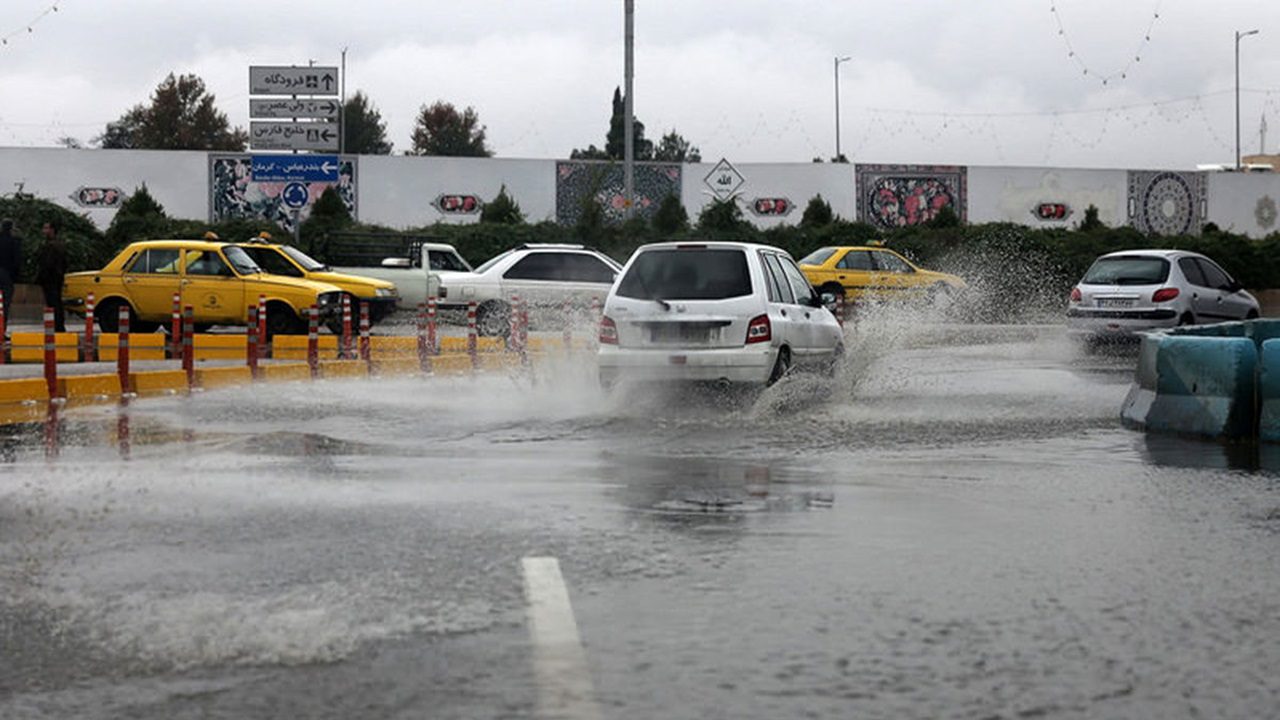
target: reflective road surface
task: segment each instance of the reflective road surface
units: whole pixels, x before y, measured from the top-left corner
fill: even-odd
[[[61,411],[57,424],[0,427],[0,718],[1264,718],[1280,713],[1280,452],[1147,436],[1121,428],[1117,415],[1132,374],[1133,355],[1086,357],[1055,327],[876,326],[868,321],[850,338],[850,359],[835,381],[791,376],[758,398],[631,389],[603,397],[585,363],[549,362],[530,377],[391,379],[272,385]]]

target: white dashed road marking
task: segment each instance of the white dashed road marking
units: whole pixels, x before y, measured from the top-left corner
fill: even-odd
[[[534,650],[535,671],[539,682],[539,717],[572,720],[599,720],[601,713],[595,699],[591,678],[567,591],[557,559],[553,557],[527,557],[522,559],[522,566],[530,629]]]

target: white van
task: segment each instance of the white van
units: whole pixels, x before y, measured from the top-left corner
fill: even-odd
[[[773,383],[794,367],[829,371],[844,350],[841,327],[787,252],[774,247],[736,242],[681,242],[644,245],[634,253],[608,294],[601,323],[598,357],[601,385],[609,387],[620,381],[706,381],[765,385]]]

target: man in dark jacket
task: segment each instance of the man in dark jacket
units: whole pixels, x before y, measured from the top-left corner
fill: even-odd
[[[13,221],[7,218],[0,222],[0,292],[3,292],[3,310],[7,322],[11,322],[10,309],[15,291],[15,284],[19,280],[22,266],[21,238],[13,233]]]
[[[66,332],[64,312],[61,295],[67,263],[66,246],[58,235],[58,229],[54,221],[44,222],[43,229],[44,241],[37,254],[37,269],[36,282],[42,288],[45,306],[53,308],[55,315],[55,328],[57,332]]]

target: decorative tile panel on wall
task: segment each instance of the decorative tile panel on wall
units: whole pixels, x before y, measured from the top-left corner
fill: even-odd
[[[209,215],[212,222],[234,219],[260,219],[272,221],[289,231],[293,230],[294,218],[293,209],[286,204],[283,194],[287,186],[299,183],[256,181],[252,179],[252,163],[250,154],[209,155],[209,182],[210,194]],[[358,218],[356,198],[356,161],[349,157],[339,159],[339,180],[336,185],[339,195],[354,219]],[[308,218],[312,207],[326,188],[335,184],[327,182],[300,183],[307,188],[306,203],[298,210],[298,219],[301,223]]]
[[[884,228],[906,227],[921,224],[933,219],[942,208],[950,206],[963,223],[967,218],[967,168],[962,166],[856,164],[855,169],[858,220]]]
[[[1150,171],[1128,171],[1128,215],[1130,224],[1143,233],[1163,235],[1177,235],[1200,232],[1207,213],[1207,194],[1208,184],[1201,172]]]
[[[624,216],[624,168],[622,163],[599,161],[557,161],[556,166],[556,219],[559,224],[575,225],[582,214],[583,200],[592,195],[603,209],[607,222],[620,223]],[[681,197],[682,169],[681,164],[635,163],[634,168],[634,187],[637,216],[651,220],[666,195]]]

